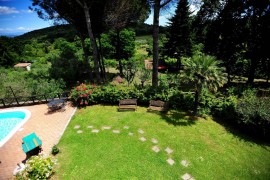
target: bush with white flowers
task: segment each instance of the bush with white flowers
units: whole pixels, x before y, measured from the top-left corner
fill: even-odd
[[[17,175],[17,179],[26,179],[30,180],[35,179],[48,179],[54,172],[54,167],[56,163],[56,159],[50,156],[40,155],[36,156],[33,156],[29,159],[27,160],[25,165],[25,169],[22,171]]]

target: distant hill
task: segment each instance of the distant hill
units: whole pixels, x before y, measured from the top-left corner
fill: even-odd
[[[51,42],[58,38],[63,38],[67,40],[68,41],[73,41],[76,34],[76,30],[70,25],[56,25],[58,26],[54,26],[37,30],[32,31],[16,37],[14,38],[25,41],[33,39],[33,38],[38,40],[41,41],[47,40]]]
[[[37,30],[32,31],[19,36],[16,36],[15,39],[26,41],[33,39],[33,38],[38,40],[39,41],[44,41],[46,40],[52,43],[55,39],[59,38],[63,38],[70,42],[73,41],[76,34],[76,30],[70,25],[57,25],[59,26],[54,26]],[[137,36],[146,35],[151,35],[152,33],[153,26],[152,25],[144,24],[139,24],[141,25],[132,26],[131,29],[132,27],[135,31]],[[160,33],[165,33],[167,28],[161,26],[160,29]]]
[[[153,32],[153,25],[145,24],[146,23],[142,24],[138,24],[135,26],[130,27],[133,28],[135,30],[136,34],[136,36],[149,35],[151,35]],[[160,34],[166,33],[167,29],[167,27],[160,26],[159,32],[162,33]]]

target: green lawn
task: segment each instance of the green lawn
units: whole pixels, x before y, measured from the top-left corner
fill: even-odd
[[[58,159],[58,167],[54,178],[61,179],[167,179],[180,179],[185,173],[189,173],[196,179],[268,179],[270,176],[270,146],[266,146],[242,139],[226,131],[224,127],[210,119],[206,120],[201,119],[197,120],[192,120],[184,112],[172,111],[166,115],[158,113],[150,113],[146,112],[146,108],[138,107],[137,111],[117,112],[117,106],[105,106],[97,105],[78,110],[71,121],[58,145],[62,152],[56,156]],[[112,130],[102,130],[98,133],[92,133],[90,129],[86,127],[93,124],[94,128],[100,129],[104,126],[112,126]],[[156,154],[152,149],[154,145],[150,140],[155,137],[158,141],[157,146],[162,150]],[[169,155],[164,151],[166,147],[170,147],[174,152]],[[189,166],[185,167],[180,164],[181,160],[185,160],[189,162]],[[166,161],[170,157],[176,162],[171,166]],[[111,133],[114,128],[120,130],[120,134]],[[138,139],[143,136],[147,139],[144,143]],[[142,129],[145,133],[140,135],[137,130]],[[80,129],[74,129],[75,125],[80,125]],[[129,132],[134,132],[133,136],[128,135]],[[83,130],[81,134],[76,133],[79,130]],[[129,126],[129,129],[124,129],[123,126]]]

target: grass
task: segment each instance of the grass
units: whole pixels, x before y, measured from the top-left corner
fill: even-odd
[[[260,144],[240,138],[230,133],[221,125],[210,119],[206,120],[202,119],[194,120],[184,112],[175,111],[171,111],[167,114],[146,112],[146,108],[140,106],[136,112],[117,112],[117,106],[108,106],[96,105],[83,109],[79,109],[71,121],[60,141],[58,146],[61,152],[57,156],[59,164],[57,172],[53,178],[60,179],[170,179],[181,179],[181,176],[187,173],[191,174],[195,179],[268,179],[270,175],[270,146]],[[120,134],[113,134],[111,130],[104,130],[96,134],[91,132],[86,126],[91,125],[100,130],[102,126],[109,125],[114,129],[122,130]],[[156,138],[161,151],[157,153],[151,150],[153,145],[150,138]],[[169,157],[164,150],[167,146],[175,151]],[[81,125],[82,134],[77,134],[74,125]],[[171,166],[165,161],[170,157],[175,160],[175,164]],[[185,167],[180,164],[181,159],[189,161],[189,166]],[[143,135],[148,140],[142,143],[139,139]],[[138,134],[138,129],[142,129],[145,133],[142,135]],[[127,132],[134,132],[134,136],[129,136]],[[126,125],[130,128],[127,130],[122,128]]]

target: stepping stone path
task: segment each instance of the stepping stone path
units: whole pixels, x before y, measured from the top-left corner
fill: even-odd
[[[99,130],[98,129],[94,129],[90,132],[95,133],[99,133]]]
[[[172,159],[171,158],[167,159],[168,164],[172,165],[176,162]]]
[[[158,142],[158,140],[154,138],[152,138],[151,141],[155,144],[159,143]]]
[[[190,174],[186,173],[181,178],[184,180],[195,180]],[[156,145],[152,147],[152,150],[156,153],[160,152],[161,149]],[[176,162],[171,158],[170,158],[166,160],[168,164],[172,166]],[[186,160],[182,160],[181,163],[184,167],[188,167],[189,165],[189,164]],[[170,148],[168,147],[164,150],[168,153],[166,154],[170,154],[174,151]],[[111,126],[104,126],[103,125],[102,130],[108,130],[112,128]],[[154,138],[152,138],[151,141],[152,143],[157,144],[158,142],[158,140]],[[139,137],[140,141],[145,142],[147,139],[144,137]],[[100,130],[96,129],[94,129],[90,132],[95,133],[99,133]],[[118,134],[120,133],[120,130],[112,130],[113,133]],[[143,134],[144,134],[144,132],[141,128],[140,130],[139,128],[138,133]],[[79,129],[80,127],[80,125],[76,125],[75,124],[74,129]],[[78,134],[83,133],[82,129],[77,131]],[[135,134],[131,132],[128,133],[129,136],[133,136]],[[92,129],[93,127],[94,126],[90,125],[86,128]],[[129,129],[129,126],[125,126],[122,128],[126,129]],[[202,157],[197,158],[202,161],[205,159]],[[21,131],[24,129],[22,128],[19,130]]]
[[[195,180],[190,174],[187,173],[185,174],[181,177],[183,180]]]
[[[144,134],[144,131],[141,129],[140,129],[137,131],[141,134]]]
[[[154,152],[158,153],[160,150],[158,146],[153,146],[152,149]]]
[[[77,133],[79,134],[84,132],[82,130],[78,130]]]
[[[168,147],[164,150],[169,154],[170,154],[174,151]]]
[[[143,142],[147,141],[146,140],[146,138],[144,137],[140,137],[140,140]]]
[[[118,134],[120,133],[120,130],[113,130],[113,133]]]
[[[128,135],[130,136],[132,136],[135,135],[131,132],[130,131]]]
[[[186,160],[182,160],[181,163],[183,166],[188,167],[189,165],[189,164]]]

